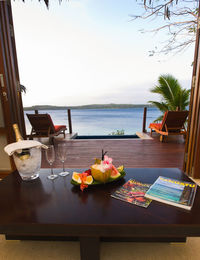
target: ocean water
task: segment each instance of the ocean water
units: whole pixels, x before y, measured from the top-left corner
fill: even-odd
[[[143,108],[128,108],[124,109],[71,109],[72,126],[72,130],[80,135],[107,135],[118,130],[124,130],[125,134],[134,134],[138,131],[142,132],[143,118]],[[67,110],[42,110],[38,113],[48,113],[50,114],[55,125],[64,124],[68,125],[68,119]],[[149,123],[153,122],[161,113],[157,108],[147,108],[147,116],[146,127],[147,131],[149,131],[148,127]],[[34,111],[24,111],[27,134],[30,134],[31,127],[27,117],[25,113],[34,113]]]

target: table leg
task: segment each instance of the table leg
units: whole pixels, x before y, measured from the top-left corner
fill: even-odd
[[[100,241],[99,237],[80,237],[80,248],[81,260],[100,260]]]

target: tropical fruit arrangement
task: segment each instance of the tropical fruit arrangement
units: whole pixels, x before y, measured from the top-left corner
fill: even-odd
[[[117,180],[125,176],[124,167],[120,165],[117,169],[112,163],[112,159],[105,155],[102,155],[102,160],[98,159],[95,159],[95,163],[87,170],[81,173],[75,172],[73,172],[72,179],[71,183],[75,185],[80,185],[80,188],[82,191],[90,185],[104,184],[110,182]]]

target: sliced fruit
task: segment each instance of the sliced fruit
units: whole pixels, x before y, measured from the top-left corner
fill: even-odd
[[[87,176],[85,182],[84,183],[89,185],[92,184],[93,180],[93,178],[90,174],[90,176]]]
[[[73,171],[72,179],[76,182],[80,184],[82,182],[80,177],[80,173],[74,172]]]
[[[124,166],[122,165],[117,168],[118,172],[122,172],[124,170]]]
[[[121,175],[117,169],[116,170],[115,166],[112,166],[112,169],[110,177],[111,179],[115,179],[119,177],[120,175],[121,177]]]
[[[95,164],[101,164],[101,159],[95,158]]]
[[[91,175],[91,169],[89,169],[84,172],[87,173],[87,176]]]
[[[106,183],[106,181],[110,178],[111,170],[111,169],[104,170],[106,169],[104,169],[102,164],[95,164],[91,166],[91,172],[94,179],[100,182],[105,183]]]

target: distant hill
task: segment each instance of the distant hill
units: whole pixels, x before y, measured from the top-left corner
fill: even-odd
[[[153,107],[152,105],[148,104],[93,104],[89,105],[73,106],[60,106],[42,105],[37,105],[29,107],[24,107],[24,110],[58,110],[75,109],[111,109],[128,108],[134,108]]]

